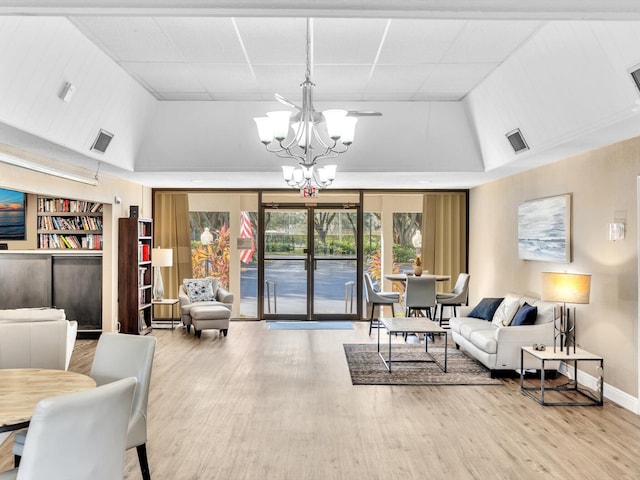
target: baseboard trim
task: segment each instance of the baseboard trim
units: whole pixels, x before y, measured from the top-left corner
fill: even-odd
[[[609,400],[634,413],[640,416],[640,404],[639,399],[617,388],[612,386],[604,381],[604,397]],[[593,390],[597,391],[597,386],[598,380],[597,378],[578,369],[577,374],[579,383]],[[558,372],[573,380],[573,368],[568,368],[566,363],[562,362],[559,367]]]

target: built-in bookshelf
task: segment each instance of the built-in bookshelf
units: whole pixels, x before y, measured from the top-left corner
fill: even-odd
[[[120,325],[120,332],[131,334],[145,334],[151,332],[152,318],[152,283],[151,250],[153,245],[152,232],[152,220],[136,218],[119,218],[118,268],[118,318]]]
[[[37,225],[38,249],[72,249],[101,250],[103,242],[103,203],[62,198],[38,197],[37,211],[38,227]]]

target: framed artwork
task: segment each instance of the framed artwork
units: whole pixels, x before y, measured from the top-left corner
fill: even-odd
[[[571,263],[570,225],[571,193],[556,196],[526,201],[519,204],[518,211],[518,246],[520,259],[565,263]]]

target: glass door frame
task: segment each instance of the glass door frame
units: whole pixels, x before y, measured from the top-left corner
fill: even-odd
[[[362,318],[362,305],[363,285],[362,281],[363,263],[363,221],[364,217],[363,210],[363,192],[360,192],[358,203],[320,203],[305,201],[298,203],[263,203],[261,194],[259,199],[258,220],[260,234],[258,240],[257,250],[259,254],[258,269],[258,319],[300,319],[300,315],[282,314],[283,315],[265,313],[265,231],[264,225],[266,209],[286,209],[307,210],[307,232],[308,250],[306,262],[308,266],[306,285],[307,299],[306,320],[358,320]],[[324,210],[331,209],[340,210],[349,208],[356,211],[357,222],[356,243],[356,280],[354,296],[356,307],[355,313],[349,314],[316,314],[313,310],[313,298],[314,286],[312,270],[316,260],[315,253],[313,219],[316,210]]]

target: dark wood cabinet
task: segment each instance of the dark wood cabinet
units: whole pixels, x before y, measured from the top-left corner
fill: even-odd
[[[152,233],[152,220],[139,218],[119,218],[118,247],[118,317],[120,332],[130,334],[145,334],[150,332],[152,328],[152,283],[151,250],[153,246]]]
[[[25,252],[9,252],[0,254],[0,309],[44,307],[53,307],[65,309],[66,319],[78,321],[78,338],[93,338],[102,331],[102,256],[94,254],[89,255],[78,252],[65,254],[61,253],[47,253]]]

